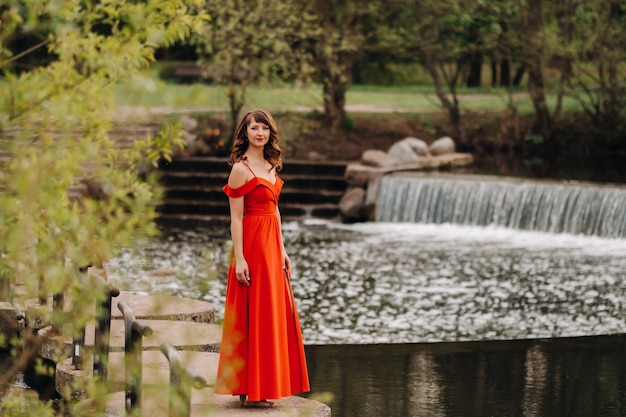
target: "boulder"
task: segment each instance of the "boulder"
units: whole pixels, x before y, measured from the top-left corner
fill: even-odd
[[[356,186],[365,188],[370,180],[371,172],[374,168],[363,165],[359,163],[351,163],[346,167],[345,178],[346,182],[351,186]]]
[[[387,152],[388,156],[394,161],[395,165],[409,164],[417,161],[422,157],[426,157],[430,156],[429,146],[423,141],[419,139],[411,137],[408,137],[393,144]]]
[[[339,208],[342,221],[347,223],[352,222],[363,221],[365,217],[364,207],[366,195],[365,189],[360,187],[352,187],[346,191],[339,203]]]
[[[386,152],[379,150],[372,150],[367,150],[362,154],[361,163],[368,166],[376,166],[380,167],[391,166],[395,164],[395,162]]]
[[[182,129],[186,131],[191,132],[195,130],[198,126],[198,121],[194,118],[190,117],[186,115],[184,115],[180,118],[182,125]]]
[[[450,154],[455,153],[455,144],[452,138],[446,136],[436,140],[431,144],[429,148],[431,154],[436,156],[439,155]]]
[[[430,152],[428,144],[424,141],[420,139],[412,137],[408,137],[402,140],[407,142],[413,151],[419,156],[427,157],[431,156],[431,152]]]

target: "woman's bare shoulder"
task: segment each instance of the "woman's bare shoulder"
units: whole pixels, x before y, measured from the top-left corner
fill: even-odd
[[[228,185],[232,188],[238,188],[244,184],[253,176],[247,167],[245,167],[244,163],[240,161],[233,163],[229,176],[228,181]]]

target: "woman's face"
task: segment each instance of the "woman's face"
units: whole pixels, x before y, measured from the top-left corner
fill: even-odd
[[[250,120],[247,127],[247,135],[250,146],[259,147],[264,147],[268,143],[270,136],[270,127],[264,123],[258,122],[252,116]]]

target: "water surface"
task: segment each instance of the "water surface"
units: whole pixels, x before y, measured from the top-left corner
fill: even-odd
[[[521,231],[501,228],[393,223],[368,223],[349,225],[313,221],[284,224],[285,242],[295,267],[293,283],[306,344],[371,344],[498,340],[599,335],[622,333],[626,328],[626,240]],[[225,293],[226,262],[230,248],[227,225],[215,224],[210,227],[166,230],[162,236],[140,250],[126,252],[109,265],[110,274],[122,289],[148,293],[155,291],[207,300],[215,304],[220,317]],[[155,269],[173,271],[172,275],[150,274]]]
[[[624,336],[596,337],[583,338],[453,343],[331,346],[308,346],[307,351],[312,387],[317,391],[325,390],[334,393],[334,400],[329,403],[334,417],[380,416],[401,417],[591,417],[620,417],[626,415],[626,360],[623,354],[626,340]]]

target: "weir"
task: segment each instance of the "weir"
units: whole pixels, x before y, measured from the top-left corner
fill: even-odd
[[[583,234],[611,238],[626,238],[626,188],[579,183],[549,182],[484,176],[432,175],[402,173],[384,176],[381,180],[376,213],[376,222],[402,222],[440,224],[447,223],[477,226],[498,226],[516,229],[555,233]]]

